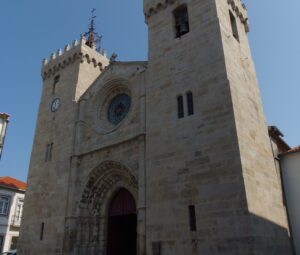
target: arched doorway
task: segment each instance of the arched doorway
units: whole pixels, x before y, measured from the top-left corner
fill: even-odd
[[[133,197],[129,191],[122,187],[117,193],[112,200],[109,208],[108,217],[108,228],[107,255],[136,255],[137,223],[136,206],[135,201]]]

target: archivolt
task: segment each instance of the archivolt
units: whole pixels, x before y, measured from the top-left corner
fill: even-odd
[[[120,163],[112,161],[105,161],[91,172],[89,176],[88,181],[84,190],[82,196],[80,204],[80,209],[89,209],[88,211],[92,210],[93,214],[99,214],[102,206],[108,195],[114,187],[118,186],[118,184],[137,190],[138,185],[136,179],[132,173],[125,166]]]

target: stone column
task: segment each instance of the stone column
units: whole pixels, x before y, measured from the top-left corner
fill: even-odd
[[[146,118],[145,114],[146,110],[145,107],[146,103],[145,88],[145,72],[143,71],[140,76],[140,131],[141,135],[139,138],[139,162],[138,197],[138,202],[137,225],[137,231],[138,255],[144,255],[146,252],[146,192],[146,181],[145,177],[146,173],[145,174],[146,169],[145,162],[145,146]]]

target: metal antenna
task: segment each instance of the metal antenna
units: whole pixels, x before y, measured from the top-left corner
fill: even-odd
[[[96,29],[95,24],[95,20],[97,16],[95,14],[96,9],[94,7],[91,11],[92,17],[91,15],[91,20],[89,25],[88,32],[87,31],[84,35],[87,39],[86,45],[87,45],[90,47],[96,46],[96,49],[99,53],[101,50],[101,45],[102,35],[100,35],[96,32],[95,31]]]

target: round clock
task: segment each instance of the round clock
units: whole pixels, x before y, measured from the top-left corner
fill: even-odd
[[[126,94],[120,94],[118,95],[112,99],[108,107],[108,121],[111,123],[115,125],[119,124],[126,116],[129,111],[130,105],[131,105],[131,101],[130,97]]]
[[[61,103],[59,98],[57,98],[53,100],[51,106],[51,111],[53,112],[57,111],[60,107]]]

